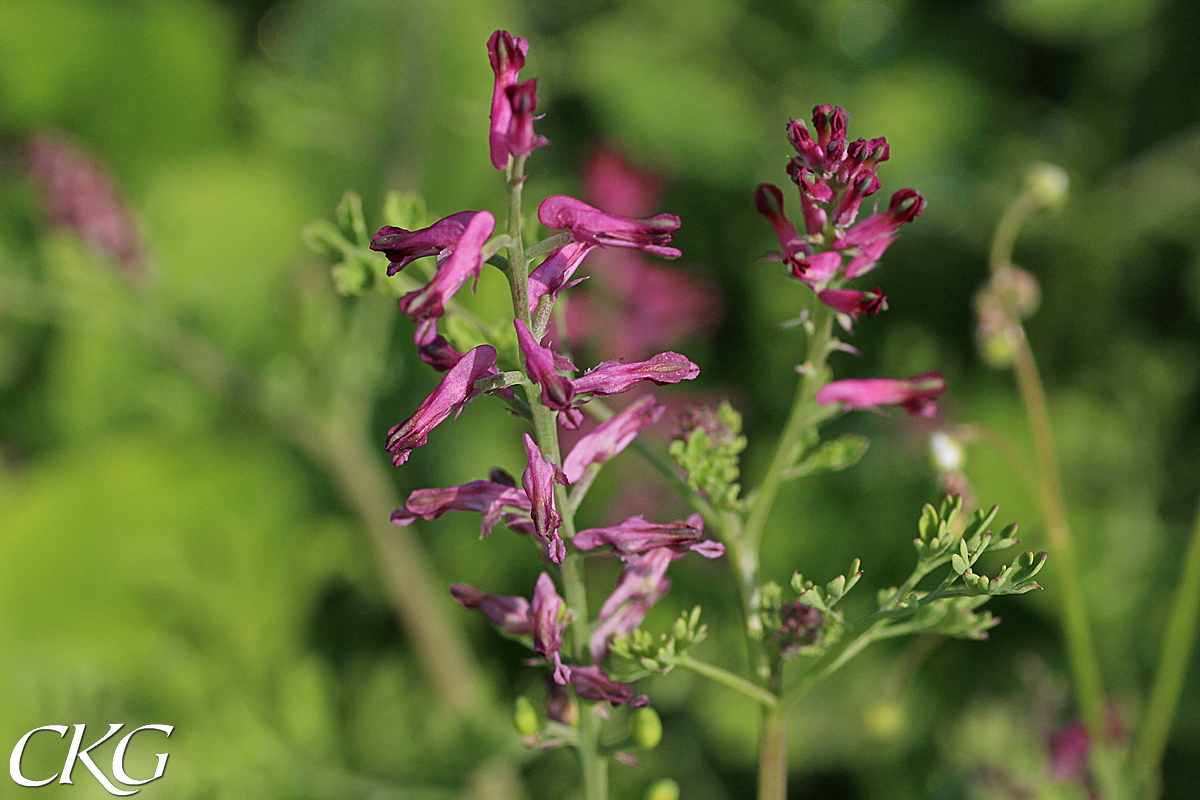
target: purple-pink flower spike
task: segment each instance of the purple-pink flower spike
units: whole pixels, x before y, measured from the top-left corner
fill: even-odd
[[[840,404],[847,410],[872,410],[880,406],[899,405],[915,416],[932,417],[937,413],[936,399],[944,392],[946,386],[944,378],[938,372],[927,372],[906,380],[888,379],[854,379],[837,381],[827,384],[818,391],[815,398],[819,404],[828,405]]]
[[[387,436],[386,449],[393,454],[393,465],[399,466],[406,462],[412,450],[427,443],[430,430],[452,416],[457,416],[463,408],[477,393],[474,389],[474,382],[484,376],[494,367],[497,355],[496,350],[488,345],[480,345],[467,353],[445,376],[440,384],[422,403],[412,417],[390,429]]]
[[[669,351],[654,356],[646,361],[627,364],[617,361],[606,361],[573,381],[576,392],[580,394],[587,393],[599,396],[607,396],[623,392],[638,381],[649,380],[659,385],[671,384],[696,378],[700,369],[683,355]]]
[[[514,37],[506,31],[496,30],[490,38],[487,45],[491,66],[495,74],[494,88],[491,109],[491,126],[489,140],[492,164],[497,170],[506,169],[509,154],[508,137],[512,122],[513,111],[508,89],[518,83],[520,69],[524,66],[529,44],[524,38]]]
[[[563,462],[563,471],[571,484],[580,479],[588,466],[606,461],[625,449],[641,431],[655,423],[665,410],[665,406],[657,404],[652,396],[647,395],[636,401],[580,438]]]
[[[522,477],[522,486],[531,503],[531,515],[537,536],[544,540],[547,556],[555,563],[561,563],[565,557],[565,546],[558,532],[562,522],[554,501],[554,483],[567,484],[566,478],[559,468],[546,460],[534,440],[527,434],[523,434],[528,463]]]
[[[562,195],[555,195],[545,199],[539,207],[538,218],[548,228],[569,230],[573,239],[601,246],[642,250],[669,259],[679,258],[682,252],[669,246],[673,232],[680,227],[679,217],[669,214],[660,214],[649,218],[639,219],[604,212],[580,200]]]
[[[390,259],[387,274],[391,276],[402,270],[410,263],[420,258],[429,256],[448,257],[463,235],[467,225],[477,212],[464,211],[450,215],[425,228],[411,231],[393,226],[383,226],[372,239],[370,249],[384,253]]]

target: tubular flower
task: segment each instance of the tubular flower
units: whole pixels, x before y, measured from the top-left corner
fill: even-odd
[[[659,385],[671,384],[696,378],[700,369],[683,355],[668,351],[654,356],[646,361],[627,364],[617,361],[606,361],[573,381],[573,386],[578,394],[586,393],[598,396],[609,396],[623,392],[638,381],[649,380]]]
[[[490,38],[487,45],[491,66],[495,74],[494,88],[491,109],[491,124],[489,140],[493,166],[500,171],[506,169],[509,153],[508,138],[512,125],[513,109],[508,90],[519,82],[519,70],[524,66],[529,44],[525,39],[513,36],[506,31],[496,30]]]
[[[554,681],[565,686],[572,672],[561,660],[560,652],[563,644],[562,633],[566,626],[566,621],[563,617],[564,601],[558,594],[553,581],[547,573],[542,572],[538,578],[530,607],[530,613],[533,623],[534,649],[545,657],[554,667]]]
[[[475,214],[467,224],[453,252],[440,266],[436,274],[425,287],[405,294],[399,301],[399,307],[406,314],[421,322],[442,317],[445,302],[469,280],[478,276],[482,267],[482,247],[494,230],[495,219],[489,211],[480,211]]]
[[[530,603],[522,597],[504,596],[487,593],[469,585],[458,583],[450,587],[453,598],[467,608],[479,610],[486,614],[493,625],[511,636],[527,636],[534,634],[534,621],[530,614]]]
[[[565,411],[570,408],[576,392],[570,379],[558,374],[556,370],[556,355],[552,349],[539,344],[523,321],[518,318],[513,320],[519,346],[525,358],[525,364],[531,379],[541,387],[541,401],[544,406],[557,411]],[[572,367],[568,363],[563,366]]]
[[[538,218],[548,228],[569,230],[574,240],[601,246],[642,250],[669,259],[681,257],[681,251],[669,246],[673,232],[681,226],[679,218],[668,213],[641,219],[606,213],[580,200],[562,195],[555,195],[545,199],[539,207]]]
[[[815,398],[817,403],[825,405],[841,404],[846,410],[873,410],[879,406],[899,405],[914,416],[933,417],[937,412],[936,399],[945,391],[945,379],[937,372],[927,372],[906,380],[888,379],[856,379],[836,381],[828,384],[818,391]]]
[[[848,317],[851,323],[860,315],[874,316],[887,308],[887,298],[882,293],[879,286],[868,292],[845,289],[818,291],[817,296],[821,302]]]
[[[600,624],[593,633],[589,641],[589,649],[594,661],[598,661],[607,653],[609,643],[614,635],[631,632],[638,627],[648,611],[669,589],[671,584],[665,573],[671,562],[681,556],[668,548],[660,548],[643,554],[624,557],[625,564],[616,587],[601,607],[598,617]]]
[[[590,550],[605,545],[612,545],[614,554],[623,557],[643,554],[653,550],[667,550],[677,555],[693,550],[707,558],[716,558],[724,553],[724,546],[718,542],[702,539],[703,519],[699,514],[692,514],[687,520],[661,524],[648,522],[639,516],[629,518],[615,526],[582,530],[577,533],[572,542],[579,550]]]
[[[496,350],[488,345],[480,345],[467,353],[445,376],[439,385],[418,408],[412,417],[390,429],[387,436],[386,449],[393,454],[393,465],[399,466],[406,462],[412,450],[426,443],[431,430],[451,416],[457,416],[465,405],[477,394],[474,388],[475,381],[487,374],[494,366],[497,355]]]
[[[530,515],[533,521],[536,535],[544,540],[547,556],[555,563],[561,563],[565,557],[565,546],[558,532],[562,522],[554,501],[554,483],[566,484],[567,480],[560,469],[544,459],[537,445],[529,435],[525,434],[524,439],[528,462],[527,467],[522,477],[522,486],[531,504]]]
[[[780,259],[791,269],[797,269],[798,260],[810,254],[810,248],[798,236],[795,226],[785,214],[782,190],[772,184],[760,184],[756,191],[756,203],[758,211],[770,221],[775,231],[781,247]]]
[[[866,245],[883,238],[893,236],[901,224],[913,221],[923,210],[926,201],[919,193],[912,189],[902,189],[893,194],[887,211],[870,217],[846,231],[845,235],[839,238],[833,245],[838,249]]]
[[[570,683],[575,689],[580,698],[595,702],[606,701],[615,706],[626,703],[633,707],[640,707],[648,704],[648,698],[644,695],[635,697],[629,684],[613,680],[597,665],[582,667],[573,667],[570,671]]]
[[[572,281],[572,276],[584,258],[594,249],[595,245],[587,242],[573,242],[555,250],[537,267],[529,275],[528,291],[531,314],[535,311],[542,297],[548,295],[554,300],[562,290],[570,287],[580,281]]]
[[[665,406],[657,404],[652,396],[647,395],[632,404],[582,437],[563,461],[563,471],[569,483],[575,483],[581,478],[588,466],[605,462],[622,451],[641,431],[655,423],[665,410]]]
[[[468,224],[477,212],[463,211],[446,217],[425,228],[412,231],[397,227],[384,226],[373,238],[369,249],[385,253],[389,260],[387,274],[391,276],[404,269],[407,265],[420,258],[430,256],[438,256],[439,261],[449,256],[461,238]]]
[[[514,158],[525,158],[536,148],[549,144],[549,140],[542,136],[535,135],[533,127],[537,102],[536,88],[537,82],[535,78],[531,80],[508,87],[505,93],[510,110],[509,119],[509,127],[503,138],[503,145],[506,152]]]
[[[416,519],[433,520],[450,511],[472,511],[482,513],[481,538],[489,534],[500,519],[505,507],[520,509],[527,514],[531,508],[530,502],[524,491],[506,484],[487,480],[477,480],[462,485],[445,488],[431,488],[417,490],[411,493],[404,507],[393,512],[391,516],[391,522],[398,525],[409,525]]]

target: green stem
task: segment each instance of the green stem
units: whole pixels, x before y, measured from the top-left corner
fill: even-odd
[[[695,659],[686,653],[675,658],[674,664],[692,671],[742,694],[754,700],[766,708],[774,708],[778,703],[778,699],[775,694],[752,682],[713,664]]]
[[[1104,723],[1104,693],[1099,661],[1088,617],[1085,597],[1064,503],[1060,473],[1054,449],[1052,429],[1044,387],[1019,315],[1015,309],[1008,309],[1014,332],[1014,370],[1033,440],[1040,482],[1040,501],[1048,539],[1053,550],[1052,566],[1059,580],[1062,602],[1061,607],[1071,670],[1084,721],[1094,741],[1107,741],[1107,729]],[[1037,207],[1036,198],[1024,193],[1008,209],[998,225],[991,249],[990,269],[994,273],[1010,267],[1013,247],[1021,225]]]
[[[1162,649],[1157,673],[1146,712],[1136,744],[1135,758],[1149,774],[1158,771],[1178,705],[1188,660],[1194,644],[1200,613],[1200,510],[1199,508],[1168,623],[1164,632]]]
[[[532,331],[533,325],[528,292],[529,258],[524,250],[521,213],[522,192],[524,181],[524,158],[510,159],[507,177],[509,200],[507,232],[510,237],[508,275],[512,294],[514,314]],[[608,800],[608,760],[600,751],[600,733],[601,721],[596,714],[596,703],[581,703],[580,734],[577,750],[586,800]],[[574,655],[583,662],[589,658],[588,645],[590,626],[582,558],[577,552],[568,552],[560,566],[566,605],[570,611]],[[534,429],[534,437],[544,458],[556,467],[561,467],[562,461],[557,432],[557,413],[531,397],[529,405]],[[555,503],[562,519],[561,533],[569,542],[575,535],[573,507],[565,487],[555,484]],[[522,369],[528,374],[522,354]]]
[[[763,708],[760,732],[760,746],[758,784],[758,800],[786,800],[787,796],[787,709],[781,705]]]

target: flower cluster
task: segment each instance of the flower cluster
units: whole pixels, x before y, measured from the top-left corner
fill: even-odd
[[[410,418],[389,430],[386,447],[397,467],[428,440],[430,432],[480,394],[499,393],[532,419],[537,436],[523,435],[525,467],[519,482],[502,470],[459,486],[416,490],[390,518],[397,525],[436,519],[449,511],[481,513],[481,536],[487,536],[502,520],[511,531],[533,538],[549,563],[556,566],[584,551],[606,548],[625,564],[617,584],[592,625],[578,626],[577,613],[559,594],[550,571],[541,573],[531,599],[491,594],[462,583],[452,587],[452,596],[466,607],[481,610],[502,633],[524,640],[549,665],[555,686],[571,686],[579,699],[644,705],[627,684],[611,679],[600,666],[612,637],[631,633],[668,589],[667,566],[691,551],[712,559],[725,552],[722,544],[703,539],[703,521],[698,515],[681,522],[652,523],[637,515],[616,525],[572,533],[571,514],[598,470],[662,415],[664,408],[652,396],[641,397],[582,436],[564,458],[559,457],[558,428],[579,428],[590,400],[623,393],[644,380],[662,386],[696,378],[699,368],[676,352],[660,352],[640,361],[607,360],[582,373],[557,347],[548,332],[551,313],[560,293],[581,280],[574,276],[589,253],[598,248],[616,248],[676,259],[681,254],[670,242],[681,221],[670,213],[642,218],[605,212],[575,198],[559,195],[544,199],[537,216],[545,227],[566,232],[538,264],[504,263],[516,297],[528,299],[512,320],[520,362],[502,374],[497,367],[498,349],[483,343],[461,354],[437,329],[452,297],[469,282],[476,281],[488,257],[515,238],[492,239],[497,221],[487,210],[457,212],[417,231],[385,226],[373,239],[370,247],[387,255],[392,276],[418,258],[436,257],[438,268],[426,285],[401,296],[398,307],[415,321],[414,339],[421,359],[446,376]],[[547,141],[533,132],[537,82],[518,80],[529,45],[500,30],[489,39],[488,50],[495,77],[490,136],[492,165],[506,171],[511,187],[522,185],[524,158]],[[563,487],[572,487],[570,507]]]
[[[797,188],[805,227],[803,236],[786,213],[783,191],[773,184],[761,184],[756,191],[757,209],[771,222],[782,249],[768,256],[784,263],[790,275],[811,287],[819,301],[833,310],[847,332],[860,315],[874,316],[887,308],[887,299],[878,286],[866,291],[842,287],[845,282],[870,273],[898,235],[899,226],[918,217],[926,205],[923,197],[913,189],[901,189],[892,195],[887,209],[858,220],[862,202],[882,188],[876,168],[891,155],[885,138],[847,140],[848,114],[841,108],[822,104],[813,110],[811,134],[803,121],[790,120],[786,134],[796,153],[786,168]],[[872,409],[882,405],[900,405],[913,414],[931,417],[937,413],[936,399],[946,387],[940,374],[928,373],[906,380],[878,379],[836,381],[822,388],[815,397],[818,403],[853,409]]]

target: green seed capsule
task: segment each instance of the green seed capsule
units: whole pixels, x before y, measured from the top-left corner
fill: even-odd
[[[538,713],[532,703],[525,696],[521,696],[516,699],[514,707],[513,723],[517,732],[525,736],[531,735],[540,731],[540,721]]]
[[[651,785],[644,796],[644,800],[679,800],[680,796],[680,788],[677,782],[668,778],[663,778]]]
[[[660,743],[663,733],[661,720],[658,715],[652,708],[645,707],[635,710],[632,721],[632,740],[637,747],[646,750],[650,750],[654,748]]]

